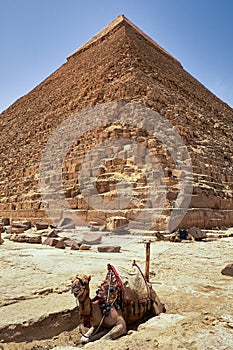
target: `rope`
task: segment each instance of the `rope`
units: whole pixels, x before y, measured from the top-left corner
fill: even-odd
[[[140,267],[137,265],[135,260],[133,260],[133,262],[132,266],[133,266],[137,267],[139,271],[142,276],[147,288],[148,296],[149,299],[151,299],[150,294],[149,286],[147,281]]]

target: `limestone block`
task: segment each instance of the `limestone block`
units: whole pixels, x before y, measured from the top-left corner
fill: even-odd
[[[1,219],[2,224],[5,226],[11,225],[10,224],[10,219],[7,217],[5,217]]]
[[[102,236],[101,235],[93,234],[87,234],[83,236],[82,240],[82,244],[92,245],[99,244],[100,244],[102,240]]]
[[[97,248],[98,252],[114,253],[120,253],[121,247],[119,246],[98,246]]]
[[[68,218],[69,217],[64,217],[64,218],[60,220],[57,226],[58,229],[75,229],[75,224],[72,219]]]
[[[23,233],[26,229],[25,227],[11,227],[13,226],[9,227],[6,231],[8,233],[15,234],[19,234]]]
[[[58,239],[49,237],[48,239],[47,237],[43,243],[43,245],[56,246],[59,240]]]
[[[18,234],[14,234],[10,239],[11,241],[18,242],[28,243],[32,243],[35,244],[33,243],[40,244],[41,242],[41,236],[30,236]]]
[[[112,231],[116,231],[117,229],[122,228],[127,225],[128,225],[129,222],[127,218],[119,216],[112,216],[114,217],[107,218],[106,222],[106,226],[108,230]]]
[[[70,241],[72,242],[70,249],[73,250],[79,250],[79,249],[81,245],[82,244],[74,240]],[[66,245],[66,240],[65,243]]]
[[[66,245],[64,242],[65,241],[59,240],[55,246],[55,248],[61,249],[65,249]]]
[[[48,228],[49,224],[46,222],[36,222],[35,226],[37,230],[43,230]]]
[[[233,263],[227,265],[226,266],[221,272],[221,274],[229,276],[232,276],[233,278]]]
[[[80,245],[79,250],[85,250],[83,251],[87,250],[90,250],[91,249],[91,245],[85,244],[81,244],[81,247]]]
[[[47,237],[52,238],[58,237],[58,232],[60,231],[53,229],[49,231],[48,232]]]

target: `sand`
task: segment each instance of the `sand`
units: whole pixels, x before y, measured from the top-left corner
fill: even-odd
[[[129,269],[134,258],[144,271],[145,255],[145,247],[140,236],[104,236],[104,243],[118,244],[122,246],[121,253],[99,253],[94,245],[90,251],[73,251],[67,248],[63,250],[52,247],[36,244],[16,243],[6,239],[0,247],[1,255],[0,336],[1,341],[0,349],[9,350],[71,349],[78,346],[80,335],[77,327],[73,330],[59,333],[59,316],[51,318],[52,314],[59,315],[63,312],[63,326],[65,321],[70,322],[70,316],[74,324],[78,323],[78,317],[74,297],[70,292],[71,278],[78,273],[92,274],[91,289],[93,295],[98,284],[105,276],[107,263],[112,263],[117,269],[120,265]],[[140,325],[137,330],[130,330],[128,335],[114,341],[99,341],[86,345],[84,349],[141,349],[189,349],[187,350],[233,349],[233,277],[221,275],[221,270],[229,263],[233,263],[233,238],[222,238],[206,242],[182,243],[173,243],[166,241],[155,241],[151,243],[150,279],[161,300],[166,304],[167,312]],[[5,340],[7,332],[12,335],[20,333],[21,340],[33,337],[32,341]],[[45,325],[41,326],[44,319],[50,321]],[[59,334],[53,333],[56,326]],[[50,336],[50,339],[37,339]]]

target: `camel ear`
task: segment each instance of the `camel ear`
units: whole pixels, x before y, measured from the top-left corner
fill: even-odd
[[[88,281],[89,283],[91,279],[91,275],[89,275],[88,277]]]
[[[78,277],[78,275],[74,276],[76,277],[71,278],[71,281],[74,282]]]

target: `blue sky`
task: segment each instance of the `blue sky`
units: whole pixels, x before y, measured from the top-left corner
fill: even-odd
[[[0,0],[0,43],[1,47],[0,62],[0,113],[17,99],[28,92],[66,61],[66,57],[89,39],[116,17],[122,13],[180,61],[186,70],[224,101],[233,107],[233,0],[227,0],[140,0],[88,0],[84,1],[74,0]]]

